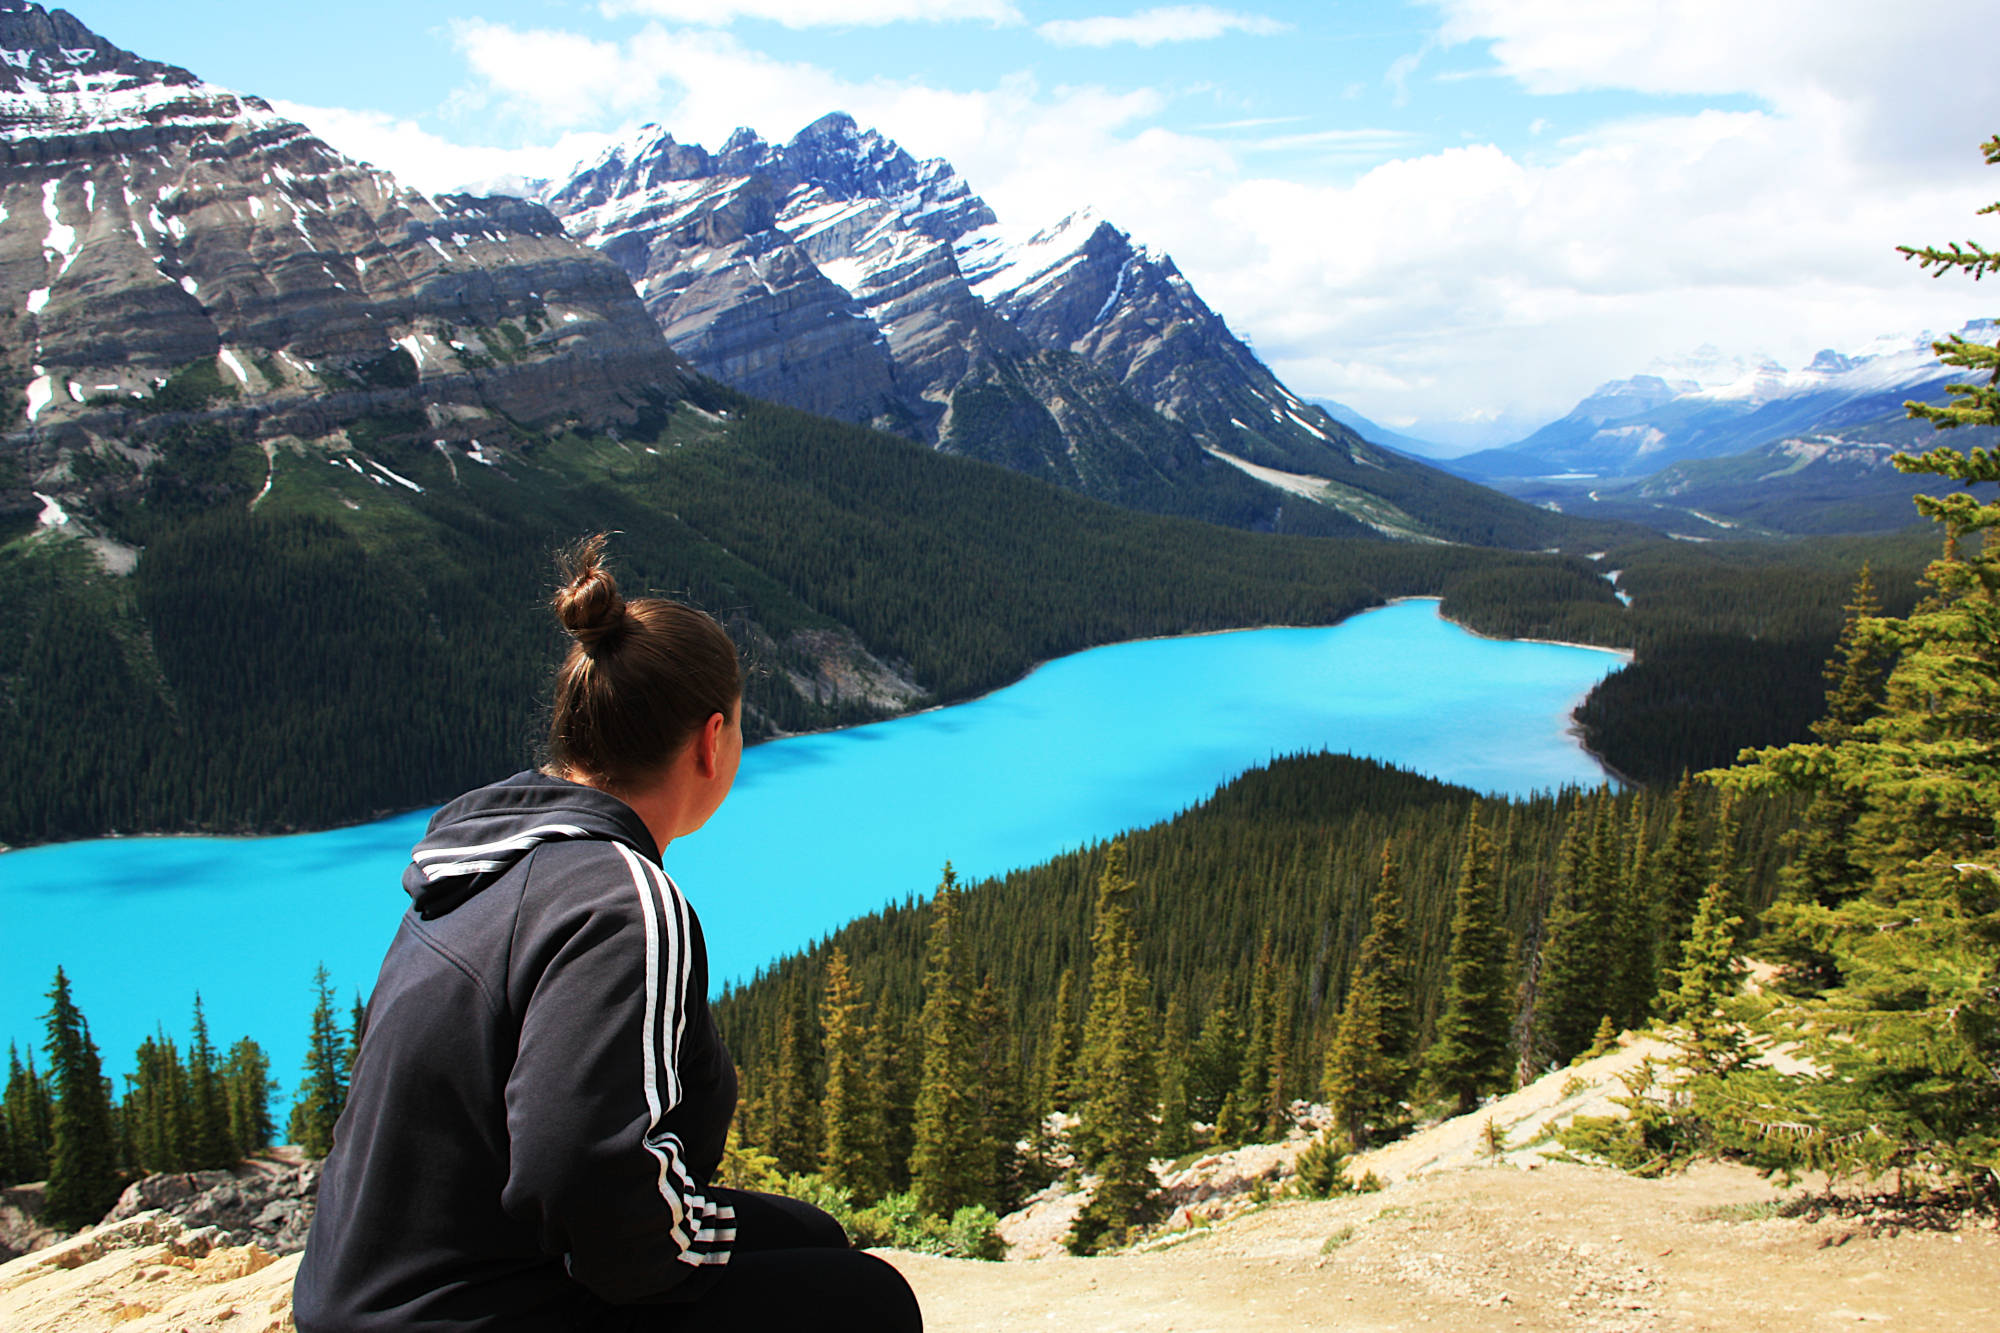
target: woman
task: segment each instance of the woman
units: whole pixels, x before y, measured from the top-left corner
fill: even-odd
[[[670,841],[702,827],[731,789],[741,752],[741,677],[734,645],[711,618],[669,600],[624,601],[604,563],[602,534],[572,552],[555,611],[574,641],[557,675],[546,765],[463,796],[437,812],[403,879],[413,900],[382,967],[295,1289],[295,1320],[303,1333],[410,1330],[920,1329],[916,1299],[892,1266],[853,1249],[833,1218],[800,1202],[711,1186],[737,1096],[735,1072],[707,1007],[707,960],[699,921],[658,861]]]

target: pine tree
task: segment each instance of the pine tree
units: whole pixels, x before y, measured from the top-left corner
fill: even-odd
[[[1480,808],[1475,805],[1468,819],[1465,851],[1457,890],[1447,967],[1449,977],[1433,1039],[1424,1061],[1424,1083],[1438,1095],[1452,1101],[1460,1115],[1474,1110],[1482,1096],[1506,1088],[1513,1068],[1509,1048],[1510,1020],[1507,939],[1499,923],[1493,840],[1480,822]]]
[[[1830,782],[1818,784],[1791,840],[1789,857],[1779,876],[1779,898],[1766,909],[1759,953],[1782,966],[1776,985],[1794,995],[1819,994],[1841,982],[1838,968],[1820,936],[1827,913],[1858,893],[1866,873],[1851,857],[1849,843],[1864,804],[1862,793]],[[1881,613],[1870,566],[1864,565],[1844,613],[1843,630],[1825,670],[1828,685],[1826,713],[1812,727],[1823,744],[1838,745],[1879,709],[1891,660],[1884,639],[1866,628]]]
[[[820,1023],[814,1014],[811,995],[802,976],[787,984],[771,1079],[764,1091],[766,1120],[760,1146],[778,1161],[781,1170],[794,1173],[809,1171],[820,1163],[822,1148],[820,1132],[823,1123],[817,1039]]]
[[[270,1109],[270,1098],[278,1092],[278,1084],[271,1078],[269,1058],[254,1040],[244,1036],[232,1046],[223,1069],[231,1140],[238,1159],[248,1157],[269,1147],[276,1133]]]
[[[1590,863],[1581,811],[1568,827],[1558,853],[1552,901],[1544,922],[1531,1062],[1535,1068],[1564,1064],[1589,1046],[1598,1023],[1610,1010],[1615,912],[1615,861],[1609,875]],[[1603,802],[1596,825],[1603,827]]]
[[[49,1176],[44,1196],[45,1216],[57,1226],[73,1230],[98,1221],[117,1199],[120,1186],[114,1161],[115,1135],[108,1090],[101,1069],[101,1059],[82,1015],[74,1003],[67,978],[59,966],[51,989],[45,1048],[54,1094],[50,1120]]]
[[[851,1192],[858,1204],[872,1203],[889,1190],[878,1072],[868,1062],[868,1045],[871,1033],[858,982],[852,976],[845,951],[836,946],[829,955],[821,1007],[822,1043],[826,1064],[822,1171],[828,1181]]]
[[[1189,1055],[1187,1077],[1189,1112],[1193,1120],[1210,1124],[1214,1130],[1214,1143],[1232,1144],[1221,1122],[1225,1106],[1235,1111],[1234,1089],[1240,1075],[1240,1061],[1244,1034],[1233,1010],[1225,1005],[1219,1005],[1209,1011]]]
[[[367,1013],[366,1002],[357,991],[351,1007],[347,1046],[347,1063],[350,1075],[358,1064],[361,1047],[367,1024]]]
[[[47,1084],[35,1068],[32,1051],[24,1064],[16,1047],[10,1042],[9,1074],[5,1092],[4,1109],[11,1155],[9,1170],[16,1182],[43,1180],[48,1171],[50,1105]]]
[[[1656,977],[1663,977],[1679,968],[1681,947],[1691,927],[1693,915],[1707,884],[1700,843],[1699,813],[1696,809],[1694,779],[1684,774],[1674,793],[1671,818],[1659,852],[1651,861],[1660,911],[1660,943],[1653,972]]]
[[[980,1130],[970,1078],[971,1040],[965,942],[961,938],[959,890],[955,873],[947,862],[933,903],[921,1022],[922,1065],[915,1105],[910,1177],[920,1211],[949,1218],[957,1209],[978,1202],[980,1190]]]
[[[1156,1185],[1151,1168],[1155,1076],[1147,981],[1139,966],[1137,935],[1131,919],[1130,895],[1137,884],[1126,874],[1126,850],[1122,841],[1111,844],[1099,882],[1094,916],[1089,996],[1080,1061],[1079,1151],[1084,1165],[1099,1177],[1095,1191],[1074,1222],[1067,1243],[1072,1252],[1085,1254],[1125,1242],[1150,1218]]]
[[[1073,968],[1065,968],[1058,982],[1054,1020],[1043,1071],[1043,1108],[1048,1111],[1068,1111],[1073,1109],[1074,1090],[1073,1083],[1078,1041],[1076,1018],[1075,973]]]
[[[176,1172],[190,1169],[190,1105],[186,1072],[176,1047],[163,1031],[142,1041],[135,1054],[135,1073],[128,1076],[128,1090],[124,1102],[131,1162],[146,1172]]]
[[[1643,1026],[1658,985],[1659,942],[1663,912],[1646,830],[1646,793],[1639,793],[1632,802],[1625,823],[1625,866],[1614,911],[1613,958],[1606,1017],[1616,1029]]]
[[[1410,1089],[1411,1016],[1405,920],[1398,865],[1389,846],[1383,846],[1380,884],[1374,900],[1369,932],[1363,939],[1326,1061],[1322,1085],[1337,1126],[1353,1146],[1366,1146],[1372,1131],[1396,1116]]]
[[[1169,1000],[1167,1012],[1162,1022],[1158,1048],[1160,1052],[1160,1114],[1155,1150],[1158,1156],[1170,1159],[1179,1157],[1193,1147],[1188,1081],[1189,1047],[1186,1011],[1179,998]]]
[[[349,1071],[347,1042],[335,1021],[332,990],[323,964],[316,969],[314,979],[315,1003],[311,1018],[308,1051],[302,1065],[301,1080],[289,1123],[289,1137],[310,1157],[324,1157],[332,1146],[335,1127],[345,1103]]]
[[[1840,738],[1764,751],[1726,777],[1737,785],[1834,786],[1862,797],[1845,848],[1861,876],[1854,893],[1823,909],[1816,931],[1839,981],[1817,995],[1766,999],[1759,1016],[1769,1037],[1799,1042],[1822,1074],[1759,1078],[1759,1106],[1738,1114],[1738,1128],[1767,1154],[1835,1169],[1916,1168],[1991,1192],[1993,1163],[2000,1158],[2000,829],[2000,590],[2000,502],[1978,500],[1971,487],[2000,481],[2000,453],[1977,447],[1963,453],[1947,448],[1895,459],[1898,468],[1947,478],[1965,487],[1941,497],[1917,496],[1917,507],[1945,530],[1942,551],[1925,573],[1931,594],[1905,619],[1863,619],[1856,631],[1893,659],[1880,708]],[[1953,385],[1945,408],[1909,403],[1910,412],[1939,426],[2000,426],[2000,349],[1953,338],[1934,345],[1945,363],[1981,372],[1973,383]],[[1985,273],[1995,258],[1980,246],[1904,250],[1927,268]],[[1987,162],[2000,166],[2000,135],[1982,146]]]
[[[1246,1139],[1267,1132],[1274,1091],[1272,1084],[1273,1062],[1277,1041],[1278,1011],[1277,982],[1271,933],[1267,928],[1262,934],[1253,973],[1249,1013],[1249,1033],[1240,1058],[1239,1075],[1234,1097],[1234,1110],[1241,1119],[1240,1127],[1232,1125]]]
[[[187,1063],[188,1121],[188,1159],[192,1169],[222,1169],[234,1165],[238,1158],[230,1131],[227,1097],[198,991],[194,1003],[193,1029]]]
[[[1704,1073],[1726,1073],[1743,1063],[1747,1053],[1739,1026],[1723,1013],[1723,1004],[1737,989],[1739,972],[1735,959],[1737,933],[1743,920],[1732,912],[1734,893],[1726,879],[1719,877],[1711,883],[1697,907],[1681,966],[1673,976],[1673,989],[1662,994],[1662,1013],[1680,1032],[1679,1043],[1686,1063]]]
[[[971,1068],[978,1136],[979,1188],[976,1200],[998,1214],[1012,1212],[1023,1193],[1023,1165],[1018,1148],[1026,1128],[1013,1049],[1013,1032],[991,973],[987,973],[973,996],[969,1012],[973,1045]]]

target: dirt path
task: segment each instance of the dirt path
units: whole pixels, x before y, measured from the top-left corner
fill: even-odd
[[[1162,1250],[1096,1259],[1053,1258],[1017,1264],[985,1264],[903,1255],[893,1257],[917,1288],[933,1333],[1033,1328],[1109,1330],[1364,1330],[1420,1327],[1591,1330],[1814,1330],[1876,1325],[1912,1331],[2000,1329],[2000,1235],[1989,1229],[1873,1235],[1852,1220],[1803,1221],[1764,1215],[1779,1192],[1748,1170],[1712,1165],[1666,1181],[1646,1181],[1583,1166],[1547,1165],[1529,1171],[1504,1165],[1439,1172],[1373,1195],[1331,1201],[1277,1203]]]

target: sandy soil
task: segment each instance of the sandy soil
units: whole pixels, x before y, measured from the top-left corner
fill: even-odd
[[[1502,1165],[1437,1172],[1374,1194],[1332,1201],[1275,1203],[1161,1250],[1096,1259],[1051,1258],[1018,1264],[982,1264],[917,1256],[894,1256],[924,1301],[928,1328],[944,1333],[1029,1327],[1096,1330],[1403,1329],[1416,1327],[1623,1330],[1818,1330],[1876,1324],[1901,1330],[2000,1329],[2000,1235],[1988,1226],[1951,1232],[1880,1232],[1851,1220],[1804,1221],[1761,1215],[1780,1192],[1746,1169],[1710,1165],[1669,1180],[1646,1181],[1595,1168],[1551,1164],[1528,1170]]]

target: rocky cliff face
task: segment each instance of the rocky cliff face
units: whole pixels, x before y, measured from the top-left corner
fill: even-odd
[[[445,450],[506,443],[514,422],[616,425],[683,391],[689,379],[615,264],[569,240],[544,208],[516,199],[428,198],[337,152],[266,105],[116,47],[59,10],[0,0],[0,392],[0,451],[13,456],[0,509],[16,513],[55,501],[86,512],[105,477],[144,473],[193,416],[224,419],[232,433],[257,440],[334,441],[357,420],[394,418]]]
[[[1275,512],[1279,494],[1223,466],[1227,458],[1317,475],[1379,453],[1318,409],[1294,398],[1205,304],[1168,258],[1152,255],[1110,224],[1081,214],[1018,245],[1006,239],[993,212],[942,158],[922,161],[843,114],[828,115],[780,146],[740,129],[713,155],[651,126],[540,194],[573,234],[623,266],[674,347],[698,368],[748,392],[1008,465],[1093,494],[1159,507],[1194,493],[1244,487],[1265,494],[1259,512]]]

